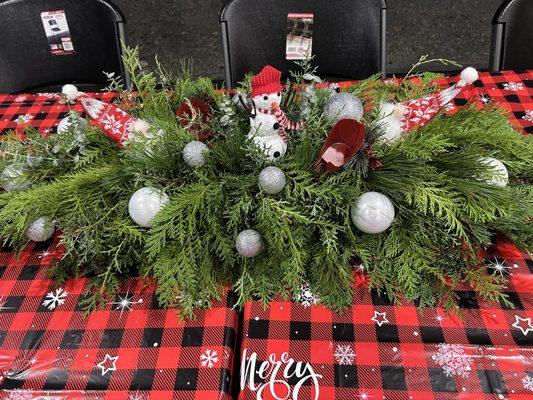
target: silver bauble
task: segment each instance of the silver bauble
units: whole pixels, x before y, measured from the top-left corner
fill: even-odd
[[[142,227],[148,228],[152,226],[154,217],[158,214],[169,201],[169,197],[162,191],[151,187],[145,187],[136,191],[129,200],[128,209],[130,216],[136,223]]]
[[[327,102],[324,109],[324,116],[329,121],[331,120],[334,124],[343,119],[347,119],[360,120],[363,116],[363,106],[361,101],[354,95],[350,93],[342,92],[341,93],[337,93],[331,96]]]
[[[3,189],[8,192],[28,189],[31,183],[24,176],[24,170],[21,166],[13,165],[13,164],[6,167],[1,174],[0,178],[3,183]]]
[[[286,178],[284,172],[279,168],[274,166],[270,166],[263,169],[260,173],[258,178],[259,186],[267,193],[272,195],[281,192],[284,188],[286,184]]]
[[[184,147],[183,152],[183,158],[186,164],[192,167],[198,167],[204,165],[206,162],[205,156],[204,154],[209,152],[209,148],[203,142],[197,141],[191,141]]]
[[[508,172],[504,164],[500,160],[490,157],[485,157],[480,160],[481,162],[489,167],[493,170],[494,176],[486,182],[492,185],[503,187],[507,186],[509,178]]]
[[[71,126],[74,126],[76,130],[80,133],[85,130],[88,126],[88,121],[84,118],[82,118],[79,114],[75,112],[71,112],[69,115],[61,120],[60,121],[57,127],[57,133],[67,133]]]
[[[395,210],[392,201],[386,196],[377,192],[366,192],[358,198],[355,204],[351,208],[351,219],[358,229],[366,233],[373,234],[381,233],[390,227],[395,217]]]
[[[53,221],[46,217],[39,217],[28,227],[25,233],[28,239],[37,242],[42,242],[47,240],[51,238],[55,231],[55,225]]]
[[[261,235],[257,231],[249,229],[250,230],[245,230],[239,233],[237,237],[235,246],[239,254],[244,257],[253,257],[257,255],[261,252],[262,248],[262,242]]]

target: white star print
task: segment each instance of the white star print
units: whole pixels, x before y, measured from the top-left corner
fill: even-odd
[[[486,95],[480,95],[479,98],[480,102],[484,104],[488,104],[491,100],[490,96]]]
[[[383,324],[391,322],[387,319],[386,314],[386,312],[381,313],[377,311],[374,311],[374,314],[371,320],[377,323],[380,328]]]
[[[132,301],[134,295],[130,295],[128,290],[128,292],[122,297],[119,295],[118,297],[119,301],[114,302],[110,302],[111,306],[115,306],[114,310],[118,311],[119,309],[120,311],[120,317],[122,317],[123,312],[126,311],[130,311],[133,309],[133,305],[142,303],[142,299],[141,299],[137,301]]]
[[[512,325],[512,328],[513,327],[520,330],[524,336],[528,335],[528,334],[531,330],[533,333],[533,328],[531,318],[521,318],[520,316],[516,315],[515,316],[515,321]],[[526,323],[527,325],[526,326],[522,325],[522,323]]]
[[[505,261],[500,262],[499,260],[495,258],[495,259],[492,263],[492,260],[490,263],[492,267],[495,271],[495,273],[499,273],[502,277],[503,275],[508,270],[512,268],[516,268],[513,266],[507,266]]]
[[[101,375],[103,376],[109,372],[115,371],[117,370],[116,366],[116,362],[118,361],[119,356],[112,357],[108,354],[106,354],[104,358],[101,362],[97,364],[97,367],[101,369]],[[107,361],[111,363],[111,366],[106,366]]]

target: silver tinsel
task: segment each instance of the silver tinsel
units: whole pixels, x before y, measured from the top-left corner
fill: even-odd
[[[204,165],[206,161],[204,153],[210,152],[208,148],[203,142],[197,141],[191,141],[184,147],[183,152],[183,158],[186,164],[192,167],[198,167]]]
[[[55,229],[55,224],[46,217],[39,217],[27,228],[26,232],[26,236],[31,240],[37,242],[42,242],[47,240],[51,238],[54,233]]]
[[[326,104],[324,110],[324,115],[327,120],[330,120],[335,123],[342,119],[349,119],[360,120],[363,116],[363,106],[361,101],[353,94],[343,92],[332,95]]]
[[[257,255],[261,252],[262,248],[262,242],[261,235],[257,231],[249,229],[250,230],[245,230],[239,233],[236,240],[236,248],[239,254],[244,257],[253,257]]]
[[[272,195],[276,194],[282,191],[286,184],[286,178],[284,172],[279,168],[274,166],[270,166],[263,169],[260,173],[258,179],[260,187],[267,193]]]

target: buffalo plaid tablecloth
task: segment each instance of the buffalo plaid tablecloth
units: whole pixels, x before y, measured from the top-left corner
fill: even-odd
[[[180,323],[176,310],[161,309],[154,295],[154,286],[145,287],[140,280],[130,279],[114,299],[110,299],[104,309],[86,316],[80,307],[87,281],[83,279],[73,279],[58,287],[45,274],[46,266],[61,253],[57,246],[58,238],[44,243],[30,244],[20,257],[7,249],[0,251],[0,399],[21,400],[111,399],[132,400],[168,400],[172,399],[219,400],[230,399],[238,318],[233,308],[234,297],[229,293],[210,310],[197,312],[197,319]]]
[[[511,244],[500,241],[486,256],[494,267],[494,273],[508,275],[510,282],[507,293],[515,308],[485,301],[469,288],[458,291],[463,319],[445,313],[441,308],[429,308],[420,314],[413,303],[394,307],[385,297],[369,292],[365,284],[364,267],[358,271],[353,305],[340,316],[317,304],[319,300],[307,286],[301,289],[299,302],[275,301],[266,310],[261,304],[252,302],[245,305],[244,314],[240,379],[242,400],[266,399],[325,400],[371,399],[375,400],[528,399],[533,399],[533,261]],[[447,112],[453,113],[457,107],[472,102],[481,105],[494,101],[510,112],[511,121],[526,134],[533,134],[533,71],[523,73],[481,74],[481,78],[449,107]],[[438,81],[439,85],[446,86],[458,81],[456,77]]]

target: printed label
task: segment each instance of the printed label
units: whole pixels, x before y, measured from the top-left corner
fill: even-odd
[[[313,22],[314,15],[310,13],[289,13],[287,17],[286,51],[286,60],[302,60],[311,56],[312,48]]]
[[[47,36],[51,54],[58,55],[71,54],[75,52],[74,47],[70,33],[66,16],[64,10],[58,10],[56,11],[41,12],[41,17],[46,36]]]

